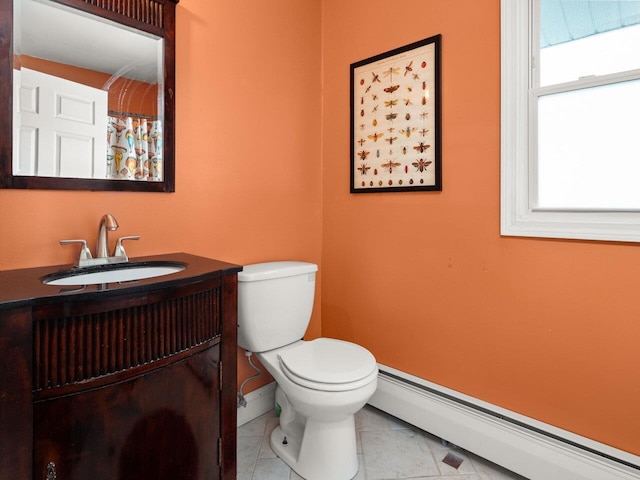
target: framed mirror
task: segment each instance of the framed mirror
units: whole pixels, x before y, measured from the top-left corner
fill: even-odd
[[[179,0],[0,0],[0,165],[0,188],[175,192],[174,118],[175,70],[175,7]]]

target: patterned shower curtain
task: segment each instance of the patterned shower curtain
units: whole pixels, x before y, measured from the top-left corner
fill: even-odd
[[[107,178],[147,181],[162,181],[162,128],[160,120],[150,120],[143,118],[116,116],[109,116],[108,120],[107,135]]]

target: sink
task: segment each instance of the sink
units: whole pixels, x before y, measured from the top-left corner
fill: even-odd
[[[47,285],[62,286],[71,286],[101,284],[123,282],[128,282],[151,278],[168,275],[182,271],[186,268],[186,264],[181,262],[163,261],[149,261],[145,262],[129,262],[94,266],[70,269],[53,273],[42,278],[42,282]]]

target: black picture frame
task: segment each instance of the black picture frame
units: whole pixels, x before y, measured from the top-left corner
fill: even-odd
[[[441,139],[441,35],[439,34],[355,63],[350,65],[351,135],[350,193],[425,191],[442,191]]]

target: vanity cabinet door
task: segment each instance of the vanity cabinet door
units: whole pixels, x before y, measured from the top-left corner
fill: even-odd
[[[220,380],[219,376],[220,344],[215,345],[169,366],[114,384],[34,403],[34,479],[82,480],[220,480],[219,440],[221,436],[220,419]]]

